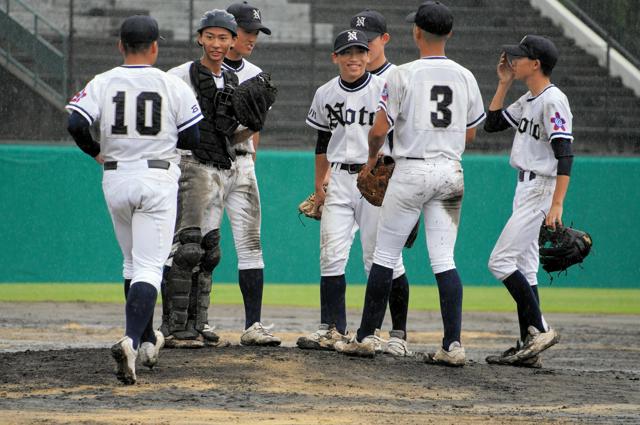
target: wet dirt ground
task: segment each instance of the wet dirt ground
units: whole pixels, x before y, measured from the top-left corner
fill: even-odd
[[[396,424],[557,423],[640,424],[640,316],[550,314],[545,318],[561,333],[561,342],[544,353],[543,370],[486,365],[484,357],[504,350],[515,341],[517,329],[515,314],[464,313],[463,340],[469,364],[459,370],[421,363],[415,358],[393,358],[382,355],[372,360],[348,358],[333,352],[304,351],[294,347],[296,338],[317,326],[318,311],[299,308],[264,308],[263,322],[275,324],[273,332],[283,338],[283,347],[261,348],[237,346],[243,322],[242,306],[217,306],[209,312],[221,335],[235,344],[230,347],[189,350],[162,350],[159,366],[151,370],[138,366],[138,384],[124,387],[116,380],[108,347],[120,337],[124,323],[123,305],[70,303],[0,303],[0,423],[81,424],[204,423]],[[438,312],[411,312],[409,319],[409,342],[413,351],[434,351],[441,337],[441,320]],[[360,311],[349,311],[350,329],[356,329]]]

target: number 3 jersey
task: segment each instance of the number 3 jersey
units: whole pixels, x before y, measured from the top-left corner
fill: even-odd
[[[539,175],[548,176],[555,176],[557,172],[557,161],[550,143],[554,138],[561,138],[573,140],[572,131],[572,115],[567,98],[563,92],[554,85],[549,85],[537,96],[532,96],[531,92],[528,92],[502,112],[504,117],[516,130],[510,160],[511,166],[519,170],[532,171]]]
[[[98,75],[88,83],[86,87],[72,98],[65,109],[79,113],[92,124],[96,122],[100,122],[101,146],[101,153],[106,161],[132,161],[144,159],[160,159],[177,163],[180,159],[176,149],[179,132],[198,122],[203,118],[196,98],[189,86],[183,81],[156,68],[144,65],[128,66],[124,65]]]
[[[385,111],[390,125],[394,128],[394,140],[393,157],[427,158],[442,156],[459,161],[465,148],[466,130],[476,126],[485,118],[485,114],[481,95],[476,79],[470,71],[445,57],[427,57],[396,67],[389,72],[386,85],[381,96],[379,107]]]

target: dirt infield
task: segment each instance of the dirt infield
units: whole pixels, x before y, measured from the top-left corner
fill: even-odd
[[[545,353],[543,370],[488,366],[483,357],[506,348],[514,340],[517,327],[514,315],[465,313],[463,339],[470,364],[459,370],[423,364],[413,358],[400,359],[380,356],[373,360],[348,358],[331,352],[311,352],[292,348],[296,337],[316,326],[317,312],[308,309],[268,308],[262,313],[266,323],[275,323],[274,332],[284,337],[284,347],[260,349],[236,346],[221,349],[163,350],[158,367],[152,371],[138,367],[138,384],[129,388],[118,384],[113,374],[113,363],[107,348],[122,333],[123,306],[106,304],[0,303],[0,423],[124,423],[299,423],[303,424],[436,423],[565,423],[640,424],[640,316],[548,315],[547,320],[562,334],[562,342]],[[414,351],[434,350],[442,334],[439,313],[415,312],[410,315],[409,340]],[[211,314],[223,336],[237,343],[242,322],[242,307],[213,308]],[[349,311],[352,329],[360,312]]]

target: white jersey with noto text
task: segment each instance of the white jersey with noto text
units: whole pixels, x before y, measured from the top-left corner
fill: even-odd
[[[317,89],[306,119],[308,125],[318,130],[332,133],[327,150],[327,161],[332,162],[360,164],[368,162],[368,133],[374,121],[377,104],[385,82],[382,78],[367,73],[367,78],[359,87],[349,88],[343,84],[339,75]]]
[[[548,86],[537,96],[533,96],[529,91],[502,112],[504,117],[516,130],[510,157],[510,165],[518,170],[532,171],[538,175],[553,176],[557,175],[557,161],[550,143],[553,139],[560,138],[573,140],[572,129],[572,115],[566,95],[553,84]]]
[[[392,69],[387,76],[387,83],[380,98],[379,108],[385,111],[390,125],[394,128],[394,146],[392,154],[394,158],[404,157],[415,158],[431,158],[442,156],[459,161],[465,148],[466,130],[478,125],[485,117],[482,98],[476,79],[470,71],[455,62],[444,57],[425,57]]]
[[[94,77],[83,90],[74,96],[66,107],[70,111],[79,113],[92,124],[96,121],[100,121],[101,153],[106,161],[132,161],[148,159],[160,159],[176,163],[180,160],[176,148],[179,132],[199,122],[203,117],[194,94],[183,81],[158,69],[147,65],[131,66],[123,65]]]

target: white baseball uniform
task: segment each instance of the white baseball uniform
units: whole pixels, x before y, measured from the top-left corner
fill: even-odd
[[[332,133],[327,149],[327,159],[331,164],[331,175],[324,204],[321,222],[321,247],[320,267],[322,276],[339,276],[344,274],[354,236],[354,226],[359,226],[365,272],[368,276],[373,260],[373,253],[376,241],[376,231],[380,209],[370,204],[362,196],[356,186],[357,172],[362,164],[366,163],[368,156],[368,133],[374,121],[375,111],[385,80],[367,73],[367,78],[359,87],[349,88],[343,84],[340,77],[336,77],[317,89],[306,120],[307,124],[316,129]],[[405,274],[401,256],[393,265],[394,279]]]
[[[432,268],[435,274],[455,268],[454,251],[464,190],[463,172],[460,162],[465,146],[466,131],[482,122],[485,116],[480,90],[472,73],[457,63],[444,57],[426,57],[397,67],[390,72],[378,106],[386,112],[387,120],[394,129],[394,146],[392,155],[397,162],[383,202],[373,262],[391,268],[400,257],[405,241],[423,211],[428,249]]]
[[[549,211],[555,189],[557,162],[550,141],[557,138],[573,140],[572,131],[572,116],[567,98],[559,88],[551,84],[535,97],[529,91],[502,112],[504,117],[516,130],[509,164],[518,171],[518,181],[513,202],[513,211],[494,248],[489,261],[489,268],[497,279],[503,280],[517,270],[523,274],[532,286],[537,284],[537,273],[539,264],[538,243],[538,235],[545,216]]]
[[[178,167],[179,155],[176,149],[179,132],[199,122],[202,118],[198,103],[190,88],[177,78],[150,66],[129,66],[123,65],[97,76],[69,102],[66,108],[79,113],[91,123],[100,121],[101,153],[105,160],[105,168],[102,185],[105,198],[124,259],[123,266],[123,278],[150,283],[159,291],[163,264],[171,248],[176,212],[176,201],[180,171]]]
[[[235,145],[237,155],[229,170],[201,163],[188,151],[182,152],[181,168],[183,173],[183,179],[189,190],[182,191],[184,204],[188,208],[180,209],[176,228],[176,232],[189,227],[199,227],[204,235],[212,230],[220,228],[225,208],[229,218],[238,258],[238,270],[265,268],[264,264],[260,239],[261,211],[260,200],[254,164],[251,154],[254,150],[250,138],[246,141]],[[194,92],[189,73],[191,61],[167,71],[188,83]],[[239,83],[259,73],[261,69],[243,60],[242,75],[238,75]],[[225,86],[222,75],[214,76],[218,88]],[[167,265],[171,265],[172,258],[168,258]],[[172,253],[178,246],[176,242]]]

